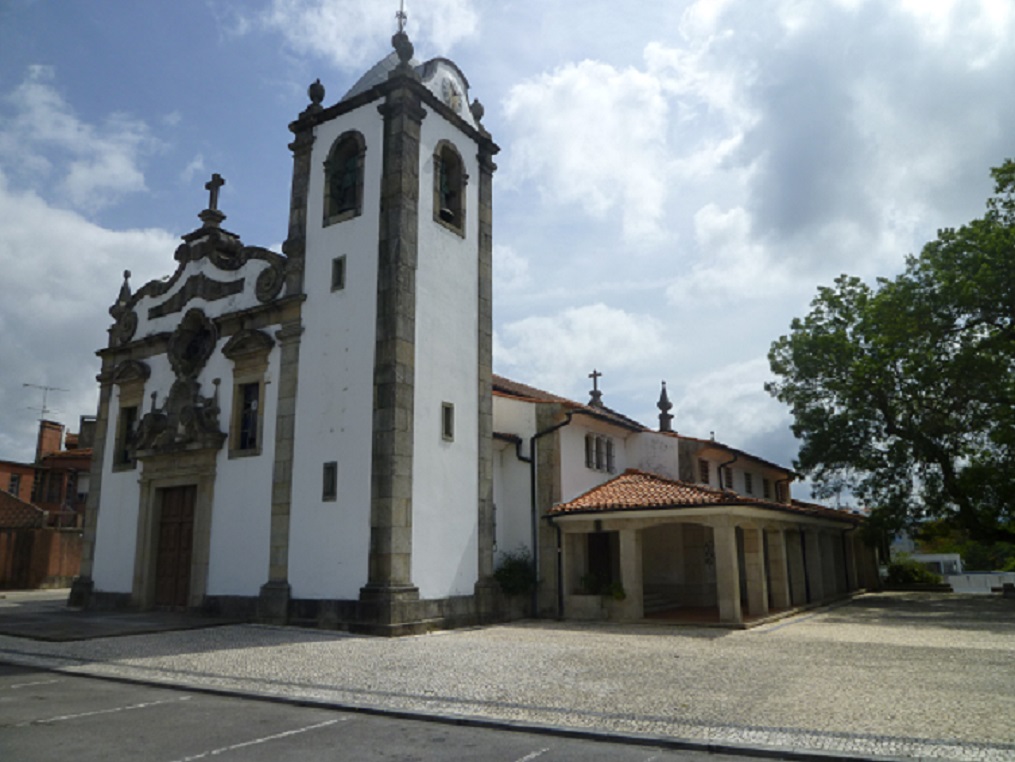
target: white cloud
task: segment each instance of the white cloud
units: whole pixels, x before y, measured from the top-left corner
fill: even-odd
[[[784,407],[764,390],[764,382],[771,377],[766,357],[756,357],[702,372],[681,380],[680,385],[670,384],[670,397],[674,399],[675,429],[692,436],[706,437],[714,432],[716,439],[735,447],[747,447],[775,431],[784,432],[789,423],[788,413]],[[793,455],[782,453],[766,453],[756,450],[758,455],[787,463]]]
[[[94,212],[113,203],[125,195],[145,190],[145,180],[139,165],[143,155],[159,146],[145,123],[123,114],[113,114],[99,127],[80,120],[52,83],[56,75],[51,67],[33,66],[24,81],[2,101],[6,114],[0,113],[0,165],[13,181],[40,192],[55,190],[54,197],[82,211]]]
[[[344,70],[357,70],[369,65],[390,51],[381,41],[386,41],[396,29],[395,12],[398,8],[392,3],[356,0],[272,0],[271,6],[260,18],[260,25],[280,32],[295,50],[312,53],[329,60]],[[458,42],[475,34],[478,28],[478,15],[471,0],[429,0],[424,2],[405,4],[408,17],[407,32],[416,46],[446,54]],[[253,23],[247,18],[238,27],[242,32],[252,27]]]
[[[562,394],[582,397],[587,375],[594,367],[609,375],[611,380],[604,388],[616,390],[625,385],[625,379],[654,367],[668,355],[668,343],[664,324],[650,315],[632,313],[602,304],[593,304],[563,310],[553,315],[533,316],[503,325],[494,335],[494,362],[499,372]]]
[[[699,253],[698,259],[685,275],[681,274],[667,287],[666,294],[670,304],[683,306],[728,304],[730,300],[759,299],[776,299],[792,287],[793,275],[786,268],[785,263],[771,260],[765,248],[752,233],[750,216],[747,211],[739,207],[724,211],[711,202],[697,211],[694,218],[695,236]]]
[[[518,291],[529,285],[530,281],[528,260],[520,255],[510,246],[495,244],[493,248],[493,281],[494,289],[498,292],[509,292]]]
[[[5,272],[5,298],[0,301],[0,356],[11,359],[0,379],[0,404],[6,412],[0,438],[0,459],[30,459],[34,448],[35,416],[27,407],[40,404],[35,391],[22,387],[23,383],[57,386],[71,391],[51,394],[47,406],[57,411],[52,416],[74,429],[80,415],[95,415],[97,396],[95,377],[99,367],[94,352],[107,344],[105,329],[113,322],[106,311],[116,298],[124,269],[133,270],[132,284],[135,289],[148,280],[167,274],[173,269],[172,255],[178,239],[164,229],[113,231],[95,225],[74,212],[54,208],[33,192],[15,192],[0,172],[0,271]]]
[[[203,154],[197,154],[180,173],[180,181],[185,184],[190,184],[198,173],[205,173],[206,169]]]
[[[589,215],[600,218],[611,212],[622,218],[625,233],[633,237],[658,236],[666,197],[666,144],[668,105],[660,80],[648,73],[631,68],[619,70],[607,64],[584,60],[514,86],[504,101],[505,113],[517,136],[511,148],[512,160],[509,183],[537,182],[545,200],[554,203],[578,204]]]

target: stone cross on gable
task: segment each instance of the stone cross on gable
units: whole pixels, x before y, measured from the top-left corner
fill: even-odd
[[[602,400],[601,402],[602,393],[598,388],[598,380],[603,374],[596,369],[587,376],[593,380],[593,389],[590,393],[591,398],[590,399],[589,405],[595,407],[602,407]]]
[[[204,185],[210,193],[208,210],[218,211],[218,200],[219,190],[225,183],[224,179],[217,173],[214,173],[210,181]]]

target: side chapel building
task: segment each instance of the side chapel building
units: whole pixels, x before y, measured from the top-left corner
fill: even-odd
[[[408,36],[401,29],[392,39],[394,51],[369,70],[337,103],[326,107],[320,81],[309,87],[310,104],[290,126],[294,161],[288,235],[281,254],[248,245],[223,227],[215,174],[200,227],[182,238],[174,275],[132,291],[126,272],[101,360],[99,403],[81,575],[72,587],[71,605],[187,608],[243,615],[270,623],[305,622],[389,635],[500,619],[509,609],[492,576],[500,553],[523,547],[535,558],[541,580],[529,613],[567,617],[639,619],[658,610],[704,610],[728,625],[872,585],[871,556],[856,535],[857,517],[789,499],[790,471],[717,443],[672,433],[664,388],[658,432],[604,407],[597,388],[587,406],[493,375],[491,294],[493,141],[465,75],[447,58],[416,62]]]

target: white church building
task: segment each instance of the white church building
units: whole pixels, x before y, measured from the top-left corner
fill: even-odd
[[[70,595],[72,606],[195,609],[275,623],[297,622],[390,635],[497,620],[520,610],[499,589],[493,574],[505,551],[524,550],[532,556],[540,581],[523,610],[533,615],[630,620],[690,611],[732,626],[874,585],[873,557],[857,536],[858,517],[790,500],[791,471],[715,442],[674,434],[664,388],[657,431],[604,407],[595,373],[590,403],[578,403],[493,375],[491,295],[493,141],[465,75],[447,58],[418,62],[405,32],[393,36],[393,50],[330,107],[319,81],[309,87],[310,104],[290,126],[294,161],[288,235],[281,254],[245,244],[225,227],[217,198],[223,179],[213,175],[200,227],[182,238],[172,276],[131,289],[128,272],[110,313],[114,321],[101,356],[100,392],[82,568]]]

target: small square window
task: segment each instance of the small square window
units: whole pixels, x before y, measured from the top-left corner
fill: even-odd
[[[323,464],[323,474],[322,497],[323,501],[337,501],[337,462],[327,462]]]
[[[753,493],[753,478],[752,474],[748,473],[744,473],[744,485],[745,493],[749,495]]]
[[[585,437],[585,464],[587,468],[595,468],[595,437],[591,434],[587,434]]]
[[[332,259],[331,280],[331,290],[334,291],[344,290],[346,283],[346,254]]]
[[[606,441],[606,471],[611,474],[615,472],[615,453],[613,440],[608,438]]]
[[[11,474],[10,477],[9,489],[9,493],[16,495],[18,495],[20,490],[21,474]]]
[[[454,407],[453,403],[444,402],[442,405],[442,438],[446,441],[454,441]]]
[[[771,498],[771,481],[766,478],[762,478],[762,486],[763,496],[766,500]]]
[[[723,487],[728,490],[734,490],[734,477],[732,468],[724,468],[724,482]]]

